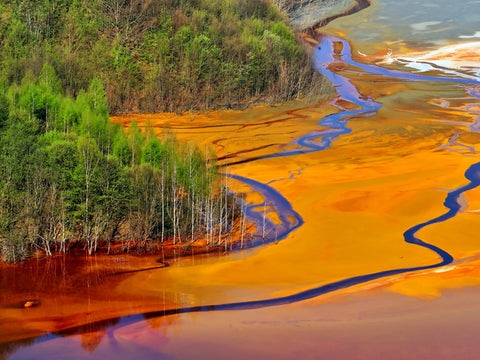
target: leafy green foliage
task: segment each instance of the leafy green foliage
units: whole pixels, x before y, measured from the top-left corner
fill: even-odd
[[[96,90],[103,83],[108,107],[112,112],[177,110],[243,104],[261,97],[281,100],[300,94],[311,86],[308,74],[312,75],[307,56],[277,8],[266,0],[189,0],[145,1],[135,0],[85,1],[44,0],[40,1],[15,0],[0,6],[0,66],[9,85],[18,84],[27,75],[39,76],[39,83],[34,85],[21,101],[40,119],[48,118],[47,109],[52,110],[51,95],[56,93],[61,85],[67,94],[75,96],[88,87],[88,102],[96,108]],[[47,82],[51,93],[43,95],[41,91]],[[59,78],[52,78],[54,68]]]
[[[9,114],[9,112],[10,104],[8,99],[4,94],[0,93],[0,130],[4,127],[7,121]]]
[[[201,222],[206,202],[211,202],[218,190],[213,167],[207,167],[205,156],[194,146],[180,145],[172,134],[165,133],[161,142],[150,125],[144,132],[134,121],[126,131],[110,121],[103,88],[98,78],[94,77],[86,92],[81,90],[75,99],[64,94],[52,67],[46,63],[38,77],[25,77],[19,85],[12,85],[0,99],[1,126],[0,131],[0,250],[5,261],[17,261],[26,257],[32,249],[42,249],[48,256],[57,251],[65,251],[76,242],[82,245],[89,254],[95,252],[99,243],[109,243],[113,239],[123,241],[126,248],[140,240],[141,247],[156,239],[165,239],[174,235],[176,240],[186,237],[187,231],[185,224],[189,224],[188,235],[203,231]]]

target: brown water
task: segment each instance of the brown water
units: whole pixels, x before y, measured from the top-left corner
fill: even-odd
[[[279,241],[264,246],[225,255],[198,256],[173,260],[168,268],[162,268],[155,257],[138,258],[130,256],[78,258],[34,259],[19,266],[3,266],[0,287],[0,350],[11,359],[46,358],[78,359],[101,358],[209,359],[213,358],[340,359],[473,359],[478,349],[480,282],[479,209],[480,191],[477,187],[459,194],[460,211],[453,218],[421,228],[415,236],[453,255],[453,262],[441,267],[426,268],[441,261],[437,252],[404,241],[403,234],[412,227],[444,214],[446,194],[469,183],[464,172],[478,161],[480,135],[477,126],[480,109],[479,100],[476,24],[470,13],[480,10],[476,1],[467,1],[456,7],[447,2],[383,0],[354,15],[337,19],[322,29],[315,59],[323,59],[322,49],[332,46],[329,63],[317,62],[335,73],[340,99],[329,99],[326,104],[292,103],[276,106],[259,106],[243,111],[214,111],[206,113],[137,115],[113,119],[128,124],[133,118],[141,125],[150,119],[158,133],[168,124],[182,140],[213,146],[222,162],[229,163],[228,171],[274,190],[277,210],[285,199],[304,222]],[[173,314],[168,310],[280,298],[345,279],[408,267],[425,269],[384,276],[291,304],[240,310],[199,311]],[[248,192],[247,201],[259,205],[268,194],[232,179],[232,188]],[[320,120],[347,111],[359,112],[335,123]],[[397,77],[380,75],[380,68],[407,71]],[[457,80],[414,79],[420,69],[423,75]],[[38,300],[38,307],[22,308],[26,300]],[[352,62],[347,61],[348,45],[352,46]],[[362,69],[361,63],[380,67]],[[361,109],[380,106],[368,112]]]

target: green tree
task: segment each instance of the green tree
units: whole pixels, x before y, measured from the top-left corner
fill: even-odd
[[[141,163],[142,155],[142,148],[144,143],[144,139],[142,135],[141,131],[137,123],[134,120],[130,125],[128,129],[128,140],[129,146],[131,150],[131,159],[130,166],[133,167]]]
[[[9,116],[10,108],[10,103],[6,95],[0,93],[0,130],[4,128],[6,125]]]
[[[163,163],[164,163],[167,155],[165,147],[161,144],[157,137],[150,137],[146,142],[142,152],[142,163],[146,163],[160,170]]]

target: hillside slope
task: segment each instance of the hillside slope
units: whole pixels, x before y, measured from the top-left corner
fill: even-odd
[[[0,82],[5,86],[21,82],[23,78],[38,76],[45,62],[51,64],[58,75],[62,87],[67,94],[76,96],[80,90],[86,88],[96,74],[105,86],[109,110],[114,113],[137,111],[147,112],[210,108],[250,103],[260,99],[280,101],[303,95],[319,87],[320,79],[311,69],[307,55],[276,6],[266,1],[238,0],[167,0],[163,1],[145,0],[113,0],[108,2],[97,0],[45,0],[39,1],[14,0],[0,4]]]

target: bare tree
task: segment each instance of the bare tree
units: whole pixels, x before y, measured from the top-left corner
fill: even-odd
[[[132,48],[142,39],[144,33],[152,26],[156,23],[155,10],[154,1],[150,0],[107,0],[102,2],[103,11],[110,23],[109,25],[113,28],[113,32],[111,36],[122,45]]]
[[[165,165],[163,161],[162,163],[161,184],[161,240],[162,244],[164,242],[165,228]]]
[[[100,220],[95,218],[99,216],[99,213],[92,217],[90,205],[90,188],[94,175],[99,163],[100,157],[98,153],[99,152],[98,148],[90,137],[89,136],[80,138],[78,142],[79,146],[80,154],[81,159],[80,159],[83,170],[85,196],[84,205],[83,235],[87,243],[88,252],[90,255],[96,246],[99,222]]]

